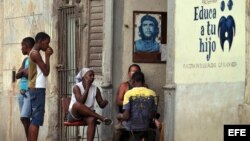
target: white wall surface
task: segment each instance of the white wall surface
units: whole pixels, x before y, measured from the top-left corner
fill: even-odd
[[[233,10],[223,13],[220,9],[220,1],[213,1],[208,4],[202,3],[205,1],[191,1],[175,0],[176,7],[175,12],[175,35],[175,76],[174,81],[176,84],[174,107],[174,140],[179,141],[195,141],[199,140],[204,141],[223,141],[223,129],[225,124],[240,124],[243,114],[239,114],[241,110],[240,110],[245,101],[245,73],[246,68],[245,63],[246,48],[245,27],[245,3],[243,2],[234,1]],[[228,42],[225,43],[225,48],[224,53],[221,49],[218,34],[218,27],[219,19],[223,16],[227,17],[229,15],[233,15],[236,25],[236,34],[235,34],[231,50],[228,49]],[[200,45],[199,38],[205,39],[206,37],[211,38],[211,41],[215,41],[216,45],[216,50],[212,54],[210,60],[207,60],[207,54],[203,52],[199,52]],[[202,5],[204,9],[216,10],[216,17],[209,19],[194,20],[195,14],[195,7],[199,7],[200,10]],[[185,68],[185,64],[208,64],[213,62],[217,67],[196,67]],[[206,27],[207,27],[207,22],[213,23],[216,27],[216,34],[212,35],[208,35]],[[231,62],[236,62],[237,66],[219,67],[219,62]],[[203,24],[205,28],[203,36],[201,33]]]

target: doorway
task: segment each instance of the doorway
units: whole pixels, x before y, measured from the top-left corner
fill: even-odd
[[[65,118],[62,111],[62,107],[61,98],[64,97],[71,97],[72,89],[72,88],[75,83],[75,76],[78,71],[79,68],[80,58],[77,54],[77,50],[79,53],[80,47],[80,33],[78,24],[80,21],[80,17],[78,13],[79,13],[76,6],[64,6],[66,7],[61,7],[58,11],[58,66],[57,64],[58,79],[59,101],[58,100],[59,106],[59,118],[58,120],[60,125],[59,132],[59,140],[64,140],[68,138],[68,137],[64,135],[65,132],[69,132],[70,134],[74,135],[78,134],[78,127],[73,128],[71,131],[65,131],[65,129],[63,125],[63,122]]]

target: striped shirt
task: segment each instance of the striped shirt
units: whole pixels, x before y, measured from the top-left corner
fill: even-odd
[[[128,120],[123,122],[123,124],[127,130],[140,131],[146,131],[149,127],[150,122],[151,122],[154,115],[152,114],[156,113],[157,109],[157,99],[156,95],[154,91],[149,89],[145,87],[134,87],[134,88],[126,92],[124,96],[123,107],[124,110],[126,110],[130,111],[130,116]]]

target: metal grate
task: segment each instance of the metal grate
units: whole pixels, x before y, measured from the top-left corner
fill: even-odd
[[[59,94],[59,105],[62,105],[60,99],[63,97],[70,97],[72,92],[72,86],[74,85],[75,81],[74,79],[76,74],[77,69],[76,64],[76,51],[79,46],[79,44],[77,44],[79,40],[77,40],[79,36],[78,28],[76,24],[79,19],[77,15],[77,8],[74,6],[70,6],[66,7],[63,7],[59,9],[59,14],[58,12],[59,17],[58,26],[59,27],[58,31],[59,38],[58,36],[59,41],[58,60],[59,63],[57,67],[58,74]],[[61,108],[59,109],[60,113],[59,119],[60,125],[60,134],[59,139],[62,140],[68,140],[68,136],[64,136],[64,132],[70,132],[68,133],[71,133],[66,135],[73,135],[77,134],[79,129],[76,127],[72,128],[72,130],[68,131],[64,128],[63,123],[62,110],[61,106],[58,106]]]

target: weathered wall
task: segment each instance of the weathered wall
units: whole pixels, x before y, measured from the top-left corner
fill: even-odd
[[[0,116],[0,132],[0,140],[10,141],[17,140],[25,140],[25,135],[22,124],[19,119],[20,118],[17,99],[18,94],[19,80],[12,82],[12,71],[17,71],[21,64],[24,57],[21,52],[21,41],[24,37],[29,36],[34,37],[38,32],[43,31],[47,32],[51,37],[51,45],[54,50],[55,54],[51,58],[51,72],[48,81],[46,95],[46,101],[45,120],[44,124],[40,129],[39,136],[39,140],[57,140],[57,131],[58,121],[57,116],[58,106],[56,83],[56,69],[55,69],[57,57],[56,55],[57,49],[57,35],[56,26],[57,16],[56,14],[57,10],[57,6],[61,3],[54,0],[22,0],[24,1],[16,0],[5,0],[0,2],[1,10],[0,23],[1,27],[0,32],[1,30],[0,44],[1,42],[1,63],[0,67],[2,75],[1,80],[2,84],[1,88],[2,92],[0,94],[0,101],[1,109],[1,113],[6,116]],[[53,2],[57,2],[54,6]]]
[[[247,6],[246,11],[246,40],[247,38],[246,46],[247,44],[246,51],[247,53],[246,60],[247,71],[246,76],[247,74],[246,80],[247,78],[246,87],[246,103],[249,104],[250,104],[250,70],[249,72],[250,68],[250,39],[249,41],[250,37],[250,0],[246,0],[246,8]]]
[[[0,78],[2,78],[2,70],[3,68],[2,67],[3,63],[2,65],[3,61],[2,63],[3,57],[3,56],[1,52],[2,52],[2,46],[3,42],[2,44],[3,38],[3,31],[2,33],[3,29],[2,27],[0,30]],[[3,27],[3,19],[2,21],[3,17],[3,1],[1,0],[0,3],[1,10],[0,17],[1,21],[0,19],[0,26]],[[0,79],[0,93],[2,93],[2,79]]]

